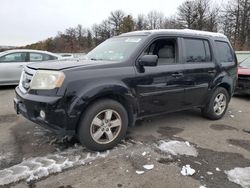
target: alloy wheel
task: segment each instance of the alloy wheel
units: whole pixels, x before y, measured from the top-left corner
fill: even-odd
[[[110,109],[106,109],[97,114],[94,118],[91,124],[90,129],[91,136],[94,141],[100,144],[106,144],[110,143],[117,138],[118,135],[121,130],[122,122],[120,115],[114,110]]]
[[[221,93],[220,93],[215,97],[214,104],[213,108],[215,113],[215,114],[219,116],[220,115],[225,111],[226,107],[227,100],[225,94]]]

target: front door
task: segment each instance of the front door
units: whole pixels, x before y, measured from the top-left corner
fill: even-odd
[[[27,64],[27,53],[25,52],[15,52],[17,53],[13,53],[5,55],[1,57],[0,58],[0,84],[4,84],[6,85],[11,84],[15,84],[19,82],[23,66]]]
[[[140,107],[140,116],[145,116],[153,114],[162,113],[170,111],[174,111],[178,109],[182,108],[182,104],[184,95],[183,82],[183,64],[180,63],[180,60],[177,54],[179,54],[179,47],[177,38],[160,38],[151,43],[146,49],[142,55],[151,54],[158,56],[158,65],[155,67],[144,67],[145,71],[143,72],[138,71],[135,88],[141,109]]]

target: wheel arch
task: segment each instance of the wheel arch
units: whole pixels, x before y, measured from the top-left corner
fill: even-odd
[[[221,87],[227,90],[227,91],[230,97],[232,94],[231,88],[230,84],[229,84],[225,82],[222,82],[224,83],[219,83],[221,84],[217,85],[217,89],[219,87]]]
[[[77,98],[77,102],[73,103],[71,107],[71,112],[69,113],[79,114],[77,115],[78,117],[76,122],[75,131],[76,131],[81,120],[81,117],[85,115],[84,114],[87,108],[94,103],[100,100],[109,99],[114,100],[118,102],[122,105],[123,105],[127,112],[129,121],[129,126],[133,126],[135,124],[136,118],[138,111],[138,106],[136,98],[133,95],[128,89],[119,85],[120,86],[116,86],[112,85],[114,86],[104,86],[100,88],[94,88],[90,90],[84,94],[80,97]]]

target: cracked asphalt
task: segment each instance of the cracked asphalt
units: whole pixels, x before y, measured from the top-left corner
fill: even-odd
[[[228,111],[223,119],[216,121],[207,120],[201,117],[199,110],[190,110],[182,112],[173,113],[162,116],[152,118],[137,122],[135,127],[129,128],[127,138],[119,145],[115,148],[109,151],[108,155],[104,157],[96,157],[100,154],[89,151],[82,147],[74,137],[59,137],[48,131],[15,114],[13,107],[14,87],[0,87],[0,181],[5,177],[10,179],[9,184],[2,185],[5,187],[50,187],[60,188],[95,187],[166,187],[176,188],[185,187],[197,188],[202,185],[208,187],[219,188],[224,187],[229,188],[240,187],[239,185],[229,181],[224,171],[230,170],[236,167],[246,167],[250,166],[250,134],[242,131],[245,128],[250,128],[250,96],[237,96],[233,97],[230,103]],[[19,181],[13,183],[14,172],[16,176],[21,173],[23,164],[35,168],[28,162],[33,160],[45,166],[59,163],[66,158],[71,162],[78,158],[82,159],[82,163],[64,168],[28,182],[26,178],[20,175]],[[174,155],[169,155],[158,150],[155,146],[161,140],[175,140],[188,142],[197,148],[198,156]],[[188,164],[197,172],[192,176],[182,176],[180,172],[182,167]],[[154,164],[154,168],[151,170],[142,169],[144,164]],[[135,170],[145,170],[145,173],[138,175]],[[6,175],[9,169],[14,169],[12,174]],[[63,157],[57,160],[59,155]],[[145,151],[146,155],[142,155]]]

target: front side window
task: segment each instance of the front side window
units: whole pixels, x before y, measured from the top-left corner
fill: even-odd
[[[13,53],[5,55],[1,57],[0,58],[0,62],[25,62],[26,60],[27,53],[23,52],[19,52],[17,53]]]
[[[87,54],[86,59],[95,60],[117,61],[125,60],[130,57],[137,47],[143,42],[145,37],[143,36],[133,36],[129,37],[117,37],[109,39],[105,41],[99,45],[97,47]]]
[[[184,46],[186,54],[186,62],[210,62],[211,60],[211,54],[209,44],[207,40],[197,39],[184,39]]]
[[[159,39],[155,41],[144,51],[143,55],[157,55],[158,57],[158,63],[159,65],[164,64],[169,64],[176,63],[176,56],[177,42],[175,38],[170,38],[172,39]]]
[[[226,42],[218,41],[214,42],[216,43],[216,49],[218,53],[220,63],[221,62],[233,62],[233,56],[232,51],[228,43]]]

